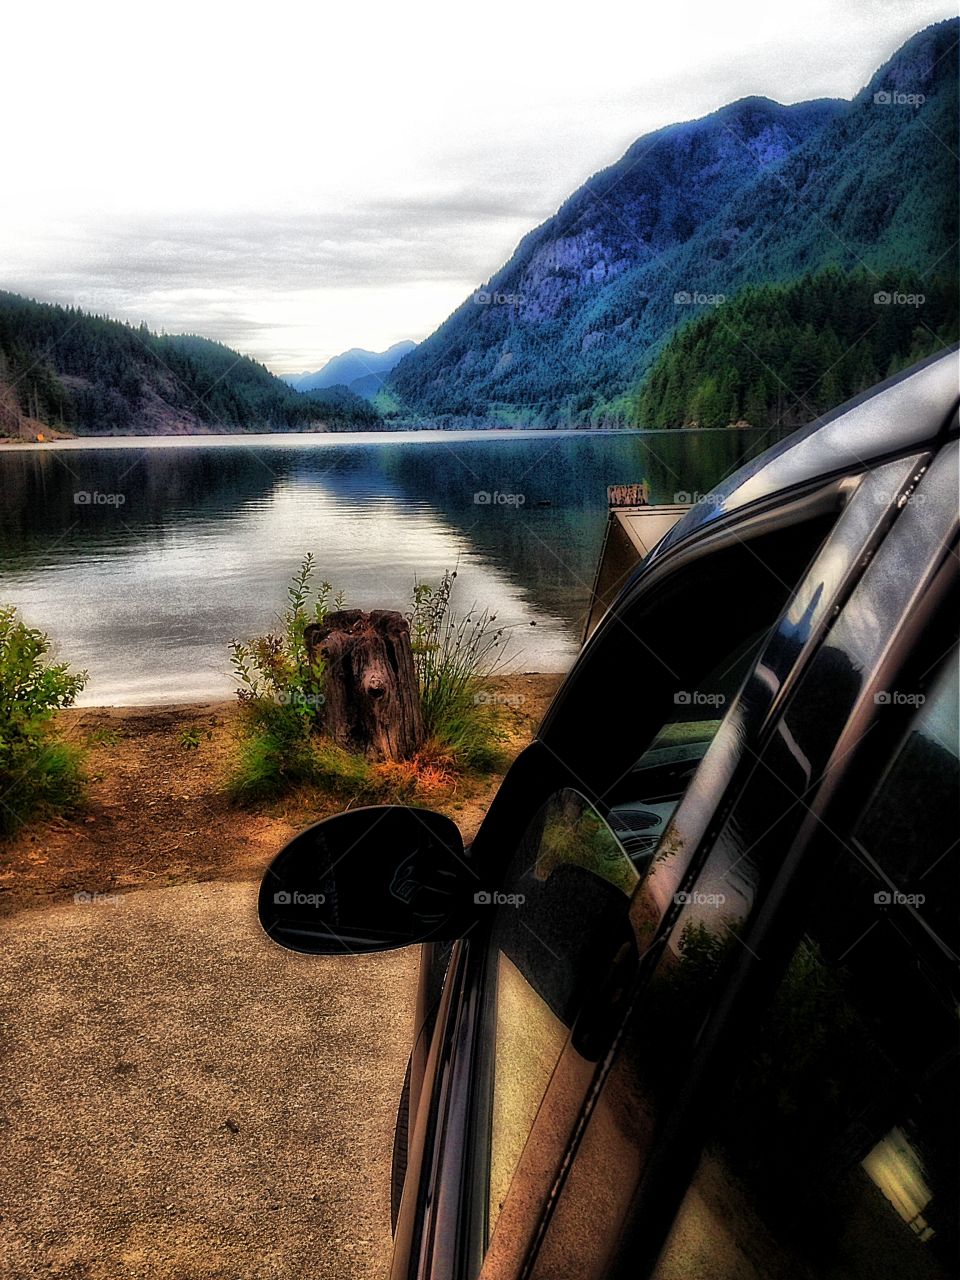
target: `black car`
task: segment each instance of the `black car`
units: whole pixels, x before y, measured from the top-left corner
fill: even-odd
[[[776,445],[695,505],[649,554],[588,641],[530,746],[516,759],[468,850],[451,821],[423,810],[388,807],[348,812],[300,833],[275,860],[261,887],[260,918],[274,940],[300,951],[340,954],[422,943],[416,1032],[399,1112],[394,1157],[395,1280],[592,1280],[603,1277],[710,1280],[936,1280],[958,1274],[957,808],[958,401],[956,355],[952,351],[924,363]]]

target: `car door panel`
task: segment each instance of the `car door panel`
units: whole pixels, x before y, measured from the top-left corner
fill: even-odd
[[[680,838],[684,833],[691,854],[703,834],[702,826],[716,811],[726,790],[735,795],[734,778],[749,768],[750,752],[789,680],[802,668],[827,623],[894,518],[900,498],[911,487],[927,459],[915,454],[850,483],[848,504],[782,614],[751,674],[720,726],[679,806],[678,821],[670,824],[661,847],[669,849],[671,857],[659,859],[645,887],[635,898],[633,913],[638,958],[665,913],[672,908],[688,858]],[[577,1108],[571,1107],[571,1098],[586,1098],[593,1070],[570,1050],[558,1066],[554,1087],[545,1099],[519,1173],[513,1204],[508,1197],[503,1226],[495,1233],[483,1275],[510,1275],[534,1237],[543,1202],[558,1177],[563,1149],[572,1140]],[[609,790],[607,797],[615,806],[631,783],[629,773]],[[622,974],[617,976],[619,1002],[623,1005],[626,980]],[[611,1029],[617,1016],[607,1014]]]

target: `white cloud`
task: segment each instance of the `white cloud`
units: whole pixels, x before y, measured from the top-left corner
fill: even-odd
[[[614,0],[537,6],[499,0],[467,8],[432,2],[309,9],[282,0],[271,5],[179,3],[148,7],[98,0],[80,6],[55,3],[6,13],[0,103],[5,121],[4,198],[0,204],[0,285],[58,300],[84,299],[115,315],[219,336],[282,371],[309,368],[349,345],[384,346],[404,336],[423,337],[508,256],[522,233],[551,213],[571,190],[649,129],[702,114],[748,92],[788,102],[819,96],[851,96],[906,36],[951,11],[944,3],[823,0],[786,9],[758,0],[723,7],[704,0],[652,10]]]

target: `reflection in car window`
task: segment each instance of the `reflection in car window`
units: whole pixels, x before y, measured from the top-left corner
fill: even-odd
[[[958,1125],[955,967],[943,926],[956,915],[957,841],[956,665],[952,660],[926,699],[913,699],[919,708],[909,732],[854,831],[854,838],[828,888],[810,907],[810,923],[732,1089],[710,1121],[712,1134],[656,1272],[657,1280],[679,1280],[702,1273],[720,1280],[799,1280],[823,1276],[846,1280],[941,1280],[954,1275],[957,1252]]]
[[[605,822],[579,792],[566,787],[550,798],[529,824],[506,880],[491,944],[495,969],[493,1093],[489,1198],[489,1224],[495,1221],[586,986],[601,966],[608,964],[625,928],[628,899],[639,874]]]
[[[956,652],[949,657],[928,695],[909,690],[885,691],[879,696],[892,706],[897,698],[919,707],[907,735],[878,785],[874,796],[854,834],[854,844],[880,876],[874,886],[875,894],[888,896],[889,905],[896,906],[898,894],[922,916],[953,956],[960,952],[960,917],[955,896],[954,867],[948,855],[958,836],[957,812],[960,793],[960,727],[960,682]]]
[[[565,865],[581,867],[629,894],[637,884],[638,874],[630,858],[602,818],[577,791],[567,788],[558,793],[542,809],[538,821],[528,831],[528,838],[537,832],[536,848],[529,848],[533,857],[532,872],[537,881],[545,881],[556,871]]]
[[[656,1272],[657,1280],[682,1280],[701,1272],[719,1280],[802,1280],[819,1275],[853,1280],[943,1278],[954,1275],[957,1122],[955,1033],[949,1008],[937,1009],[908,953],[901,952],[882,993],[889,1002],[886,1025],[880,1025],[872,964],[877,952],[872,945],[843,965],[830,964],[812,935],[799,947],[758,1041],[725,1106]],[[922,1048],[905,1040],[916,1019],[898,1016],[907,1000],[918,1000],[929,1015],[940,1014],[923,1034]]]

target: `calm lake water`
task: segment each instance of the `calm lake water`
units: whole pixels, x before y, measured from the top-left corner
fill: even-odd
[[[488,606],[509,629],[516,670],[564,671],[575,657],[606,518],[606,485],[647,479],[653,501],[672,501],[678,491],[703,492],[771,441],[769,434],[749,431],[610,433],[421,432],[385,435],[284,435],[180,439],[75,441],[59,447],[0,448],[0,602],[18,605],[27,621],[51,633],[60,657],[91,673],[83,701],[88,704],[175,702],[231,693],[228,642],[269,629],[284,603],[285,584],[307,550],[315,552],[321,576],[346,592],[348,606],[407,608],[414,579],[435,580],[445,569],[458,567],[457,607]]]

